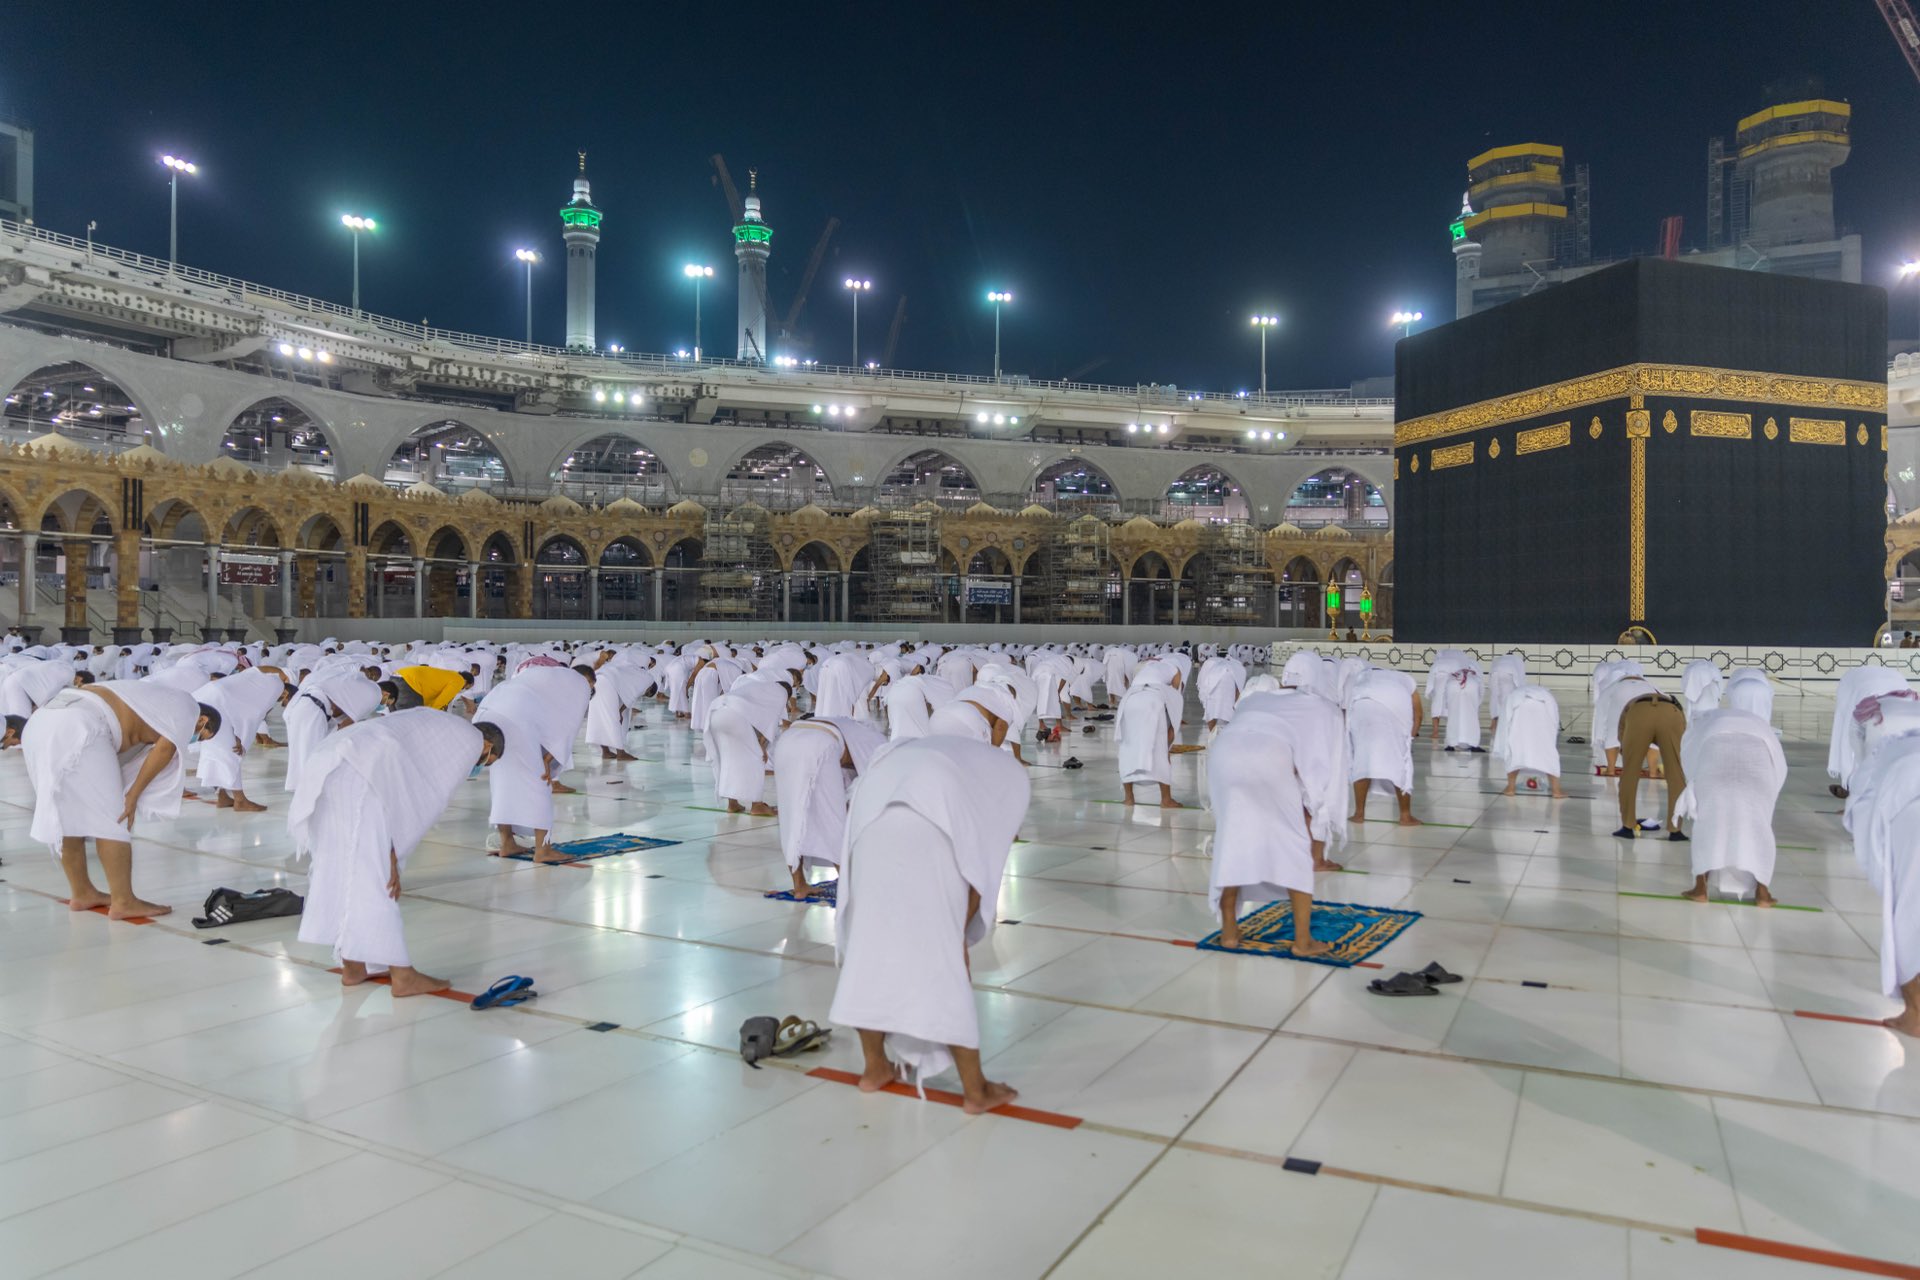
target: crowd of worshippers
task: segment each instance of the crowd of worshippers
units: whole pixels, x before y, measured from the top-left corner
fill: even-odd
[[[968,951],[991,932],[1005,866],[1030,796],[1022,744],[1112,724],[1120,802],[1177,809],[1175,755],[1203,751],[1212,830],[1195,829],[1225,950],[1241,946],[1242,904],[1290,903],[1296,958],[1313,959],[1329,948],[1310,934],[1317,877],[1344,869],[1330,858],[1368,820],[1415,826],[1416,750],[1483,753],[1483,705],[1508,796],[1563,801],[1561,707],[1514,653],[1482,666],[1466,651],[1441,650],[1423,682],[1361,658],[1297,650],[1273,673],[1260,646],[616,643],[32,646],[10,636],[0,657],[0,706],[36,794],[31,835],[54,851],[69,878],[70,905],[127,920],[170,910],[133,893],[134,824],[174,818],[189,797],[247,812],[266,807],[245,794],[243,768],[253,750],[284,749],[290,847],[309,867],[301,940],[331,947],[347,986],[384,973],[399,997],[446,989],[447,983],[411,967],[399,904],[406,861],[467,779],[484,769],[490,796],[488,854],[567,862],[550,838],[579,738],[616,768],[649,710],[687,725],[727,813],[775,818],[794,899],[818,895],[832,874],[839,983],[829,1018],[861,1034],[867,1091],[955,1069],[970,1112],[1004,1105],[1014,1091],[983,1076]],[[1594,775],[1617,780],[1618,838],[1661,837],[1691,846],[1687,899],[1773,902],[1773,812],[1787,777],[1766,674],[1693,662],[1674,695],[1629,660],[1602,663],[1591,677]],[[1905,1005],[1886,1025],[1920,1036],[1920,701],[1895,671],[1869,666],[1839,681],[1828,765],[1858,857],[1884,899],[1884,988]],[[1642,781],[1665,782],[1665,821],[1638,816]],[[90,879],[89,840],[108,886]],[[285,744],[265,727],[281,707]]]

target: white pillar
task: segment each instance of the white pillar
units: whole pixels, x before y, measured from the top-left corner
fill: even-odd
[[[664,619],[664,598],[665,568],[654,568],[653,575],[653,617],[656,622]]]
[[[588,568],[589,620],[598,620],[600,616],[600,571],[597,566]]]
[[[1012,580],[1013,625],[1019,625],[1022,620],[1022,603],[1023,599],[1022,586],[1022,579],[1019,574],[1015,574]]]
[[[280,567],[280,611],[283,622],[291,619],[295,613],[294,574],[294,566],[295,552],[283,548],[279,553]]]
[[[21,534],[22,551],[21,570],[19,585],[19,621],[23,626],[29,622],[37,600],[37,548],[39,539],[37,533],[29,532]]]
[[[841,598],[840,621],[845,622],[851,621],[850,612],[850,593],[851,571],[842,571],[841,576]]]
[[[413,576],[414,618],[425,618],[425,573],[426,563],[424,559],[416,558],[412,560]]]
[[[782,623],[791,623],[791,571],[786,571],[781,574],[781,594],[782,600],[781,617]]]
[[[481,563],[469,561],[468,565],[469,573],[469,619],[475,619],[479,617],[479,600],[481,589]]]
[[[1171,583],[1172,603],[1172,623],[1177,626],[1179,622],[1179,578],[1174,578]]]
[[[206,544],[206,588],[207,592],[206,627],[215,626],[218,600],[218,585],[220,558],[220,550],[217,544]]]

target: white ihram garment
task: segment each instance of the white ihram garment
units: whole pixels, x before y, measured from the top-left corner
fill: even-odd
[[[1771,681],[1764,672],[1751,668],[1743,668],[1734,672],[1729,679],[1723,698],[1723,705],[1729,708],[1750,712],[1770,721],[1774,696]]]
[[[1115,725],[1118,732],[1118,766],[1123,784],[1152,783],[1171,785],[1172,767],[1169,745],[1169,732],[1178,733],[1183,703],[1181,691],[1150,675],[1148,668],[1143,668],[1139,676],[1122,699],[1116,715]]]
[[[820,663],[819,679],[813,702],[815,716],[830,718],[848,718],[854,716],[856,705],[862,700],[872,680],[872,667],[860,654],[839,653],[829,656]]]
[[[950,683],[938,676],[923,674],[906,676],[891,681],[887,687],[884,698],[891,740],[902,741],[926,736],[933,711],[955,700],[957,692]]]
[[[1682,695],[1689,723],[1697,716],[1720,707],[1726,679],[1714,662],[1702,659],[1689,663],[1682,675]]]
[[[367,719],[378,709],[382,696],[377,684],[367,679],[354,668],[348,667],[317,676],[310,676],[284,710],[283,719],[287,736],[287,763],[284,789],[289,792],[296,790],[299,779],[312,753],[335,729],[336,717],[343,715],[355,722]]]
[[[1481,739],[1480,706],[1482,691],[1481,677],[1477,670],[1470,667],[1456,670],[1447,680],[1446,691],[1445,741],[1448,748],[1471,749],[1479,747]]]
[[[764,793],[767,750],[780,735],[779,722],[787,710],[788,696],[785,686],[770,680],[742,680],[728,693],[716,699],[708,713],[707,746],[717,799],[749,805],[760,802]]]
[[[424,707],[354,724],[330,736],[314,754],[292,802],[287,824],[297,852],[310,858],[309,885],[299,931],[300,941],[332,946],[336,961],[352,959],[378,969],[410,965],[399,906],[388,894],[391,858],[403,868],[411,853],[445,809],[457,785],[469,775],[483,748],[482,733],[457,716]]]
[[[1558,704],[1553,695],[1542,686],[1522,684],[1514,689],[1505,703],[1495,706],[1499,721],[1492,747],[1493,752],[1501,757],[1506,772],[1531,772],[1557,778],[1562,775],[1558,743],[1560,724]]]
[[[1898,672],[1879,666],[1858,667],[1842,677],[1836,690],[1827,769],[1828,775],[1844,786],[1850,787],[1849,777],[1855,763],[1854,756],[1853,711],[1860,702],[1870,697],[1909,689],[1908,684]]]
[[[790,871],[821,864],[838,865],[844,851],[849,790],[852,781],[865,771],[887,740],[876,728],[853,719],[815,719],[799,722],[778,738],[772,753],[782,853]],[[842,768],[843,756],[853,760],[852,769]]]
[[[31,715],[62,689],[73,686],[76,669],[72,662],[61,660],[26,660],[7,672],[4,681],[0,681],[0,715],[25,717]]]
[[[36,797],[29,834],[58,856],[63,838],[92,838],[127,842],[131,837],[122,819],[126,797],[152,746],[123,751],[119,723],[111,707],[96,693],[71,688],[57,693],[29,721],[21,737],[25,768]],[[170,819],[179,815],[184,753],[192,741],[199,713],[192,696],[179,690],[135,681],[98,683],[91,687],[112,693],[137,717],[175,747],[175,755],[142,792],[135,819]]]
[[[1920,734],[1888,740],[1874,756],[1871,769],[1861,769],[1852,789],[1860,800],[1854,811],[1853,837],[1856,858],[1882,898],[1882,936],[1879,948],[1883,991],[1891,997],[1920,974]]]
[[[491,803],[488,823],[540,831],[552,829],[554,808],[545,755],[552,755],[556,775],[568,766],[590,696],[587,680],[567,667],[531,667],[501,682],[479,703],[472,720],[474,724],[497,723],[505,736],[505,753],[488,771]]]
[[[1772,825],[1777,799],[1788,772],[1778,737],[1766,721],[1743,711],[1721,708],[1690,719],[1681,742],[1681,760],[1687,783],[1673,810],[1675,818],[1693,817],[1690,851],[1693,875],[1714,874],[1717,889],[1726,897],[1751,897],[1757,884],[1771,884],[1777,853]]]
[[[1122,646],[1109,646],[1105,652],[1103,659],[1105,688],[1109,702],[1115,702],[1126,692],[1130,678],[1137,665],[1136,658],[1132,651]]]
[[[1208,660],[1200,667],[1196,679],[1196,688],[1202,704],[1203,720],[1225,724],[1233,719],[1237,701],[1248,676],[1244,665],[1229,657],[1216,657]]]
[[[286,687],[282,677],[272,672],[250,668],[202,685],[193,693],[197,701],[222,713],[221,728],[201,745],[196,768],[197,779],[203,784],[232,791],[241,790],[244,759],[271,708],[277,703]]]
[[[1526,674],[1525,658],[1518,654],[1510,653],[1495,658],[1488,671],[1488,705],[1492,717],[1498,719],[1504,717],[1504,709],[1515,692],[1526,683]]]
[[[829,1016],[834,1025],[884,1032],[889,1059],[907,1064],[921,1081],[952,1066],[948,1046],[979,1048],[980,1038],[975,996],[965,961],[965,948],[983,940],[992,929],[1006,861],[1031,794],[1025,770],[1003,752],[947,736],[895,744],[878,758],[853,792],[834,923],[839,977]],[[969,889],[978,894],[981,908],[970,921],[967,915]]]
[[[1416,727],[1413,718],[1413,702],[1416,686],[1412,678],[1403,673],[1374,668],[1357,680],[1349,696],[1347,724],[1351,756],[1348,776],[1354,782],[1369,779],[1385,781],[1403,793],[1410,793],[1413,785],[1412,734]]]
[[[1314,885],[1311,838],[1305,813],[1305,795],[1294,765],[1297,758],[1292,737],[1272,716],[1249,713],[1222,728],[1210,750],[1206,772],[1216,821],[1209,882],[1210,908],[1218,912],[1223,889],[1237,887],[1251,904],[1278,900],[1289,891],[1312,892]]]
[[[1292,766],[1308,812],[1310,836],[1336,850],[1345,844],[1348,836],[1350,749],[1345,717],[1338,707],[1320,695],[1302,689],[1282,692],[1257,694],[1240,699],[1235,725],[1244,717],[1257,717],[1269,723],[1290,744]],[[1219,739],[1209,748],[1211,780],[1211,754],[1221,749]]]

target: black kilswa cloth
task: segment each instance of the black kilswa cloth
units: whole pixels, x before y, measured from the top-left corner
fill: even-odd
[[[223,887],[212,892],[205,901],[202,916],[193,918],[192,922],[196,928],[206,929],[232,923],[298,915],[302,913],[304,901],[301,896],[283,888],[262,889],[247,893]]]

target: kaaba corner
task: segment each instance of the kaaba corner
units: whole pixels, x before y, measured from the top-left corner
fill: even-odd
[[[1625,262],[1401,341],[1396,362],[1397,639],[1607,643],[1630,631],[1663,644],[1868,645],[1884,620],[1886,499],[1886,294],[1879,288],[1652,259]]]

